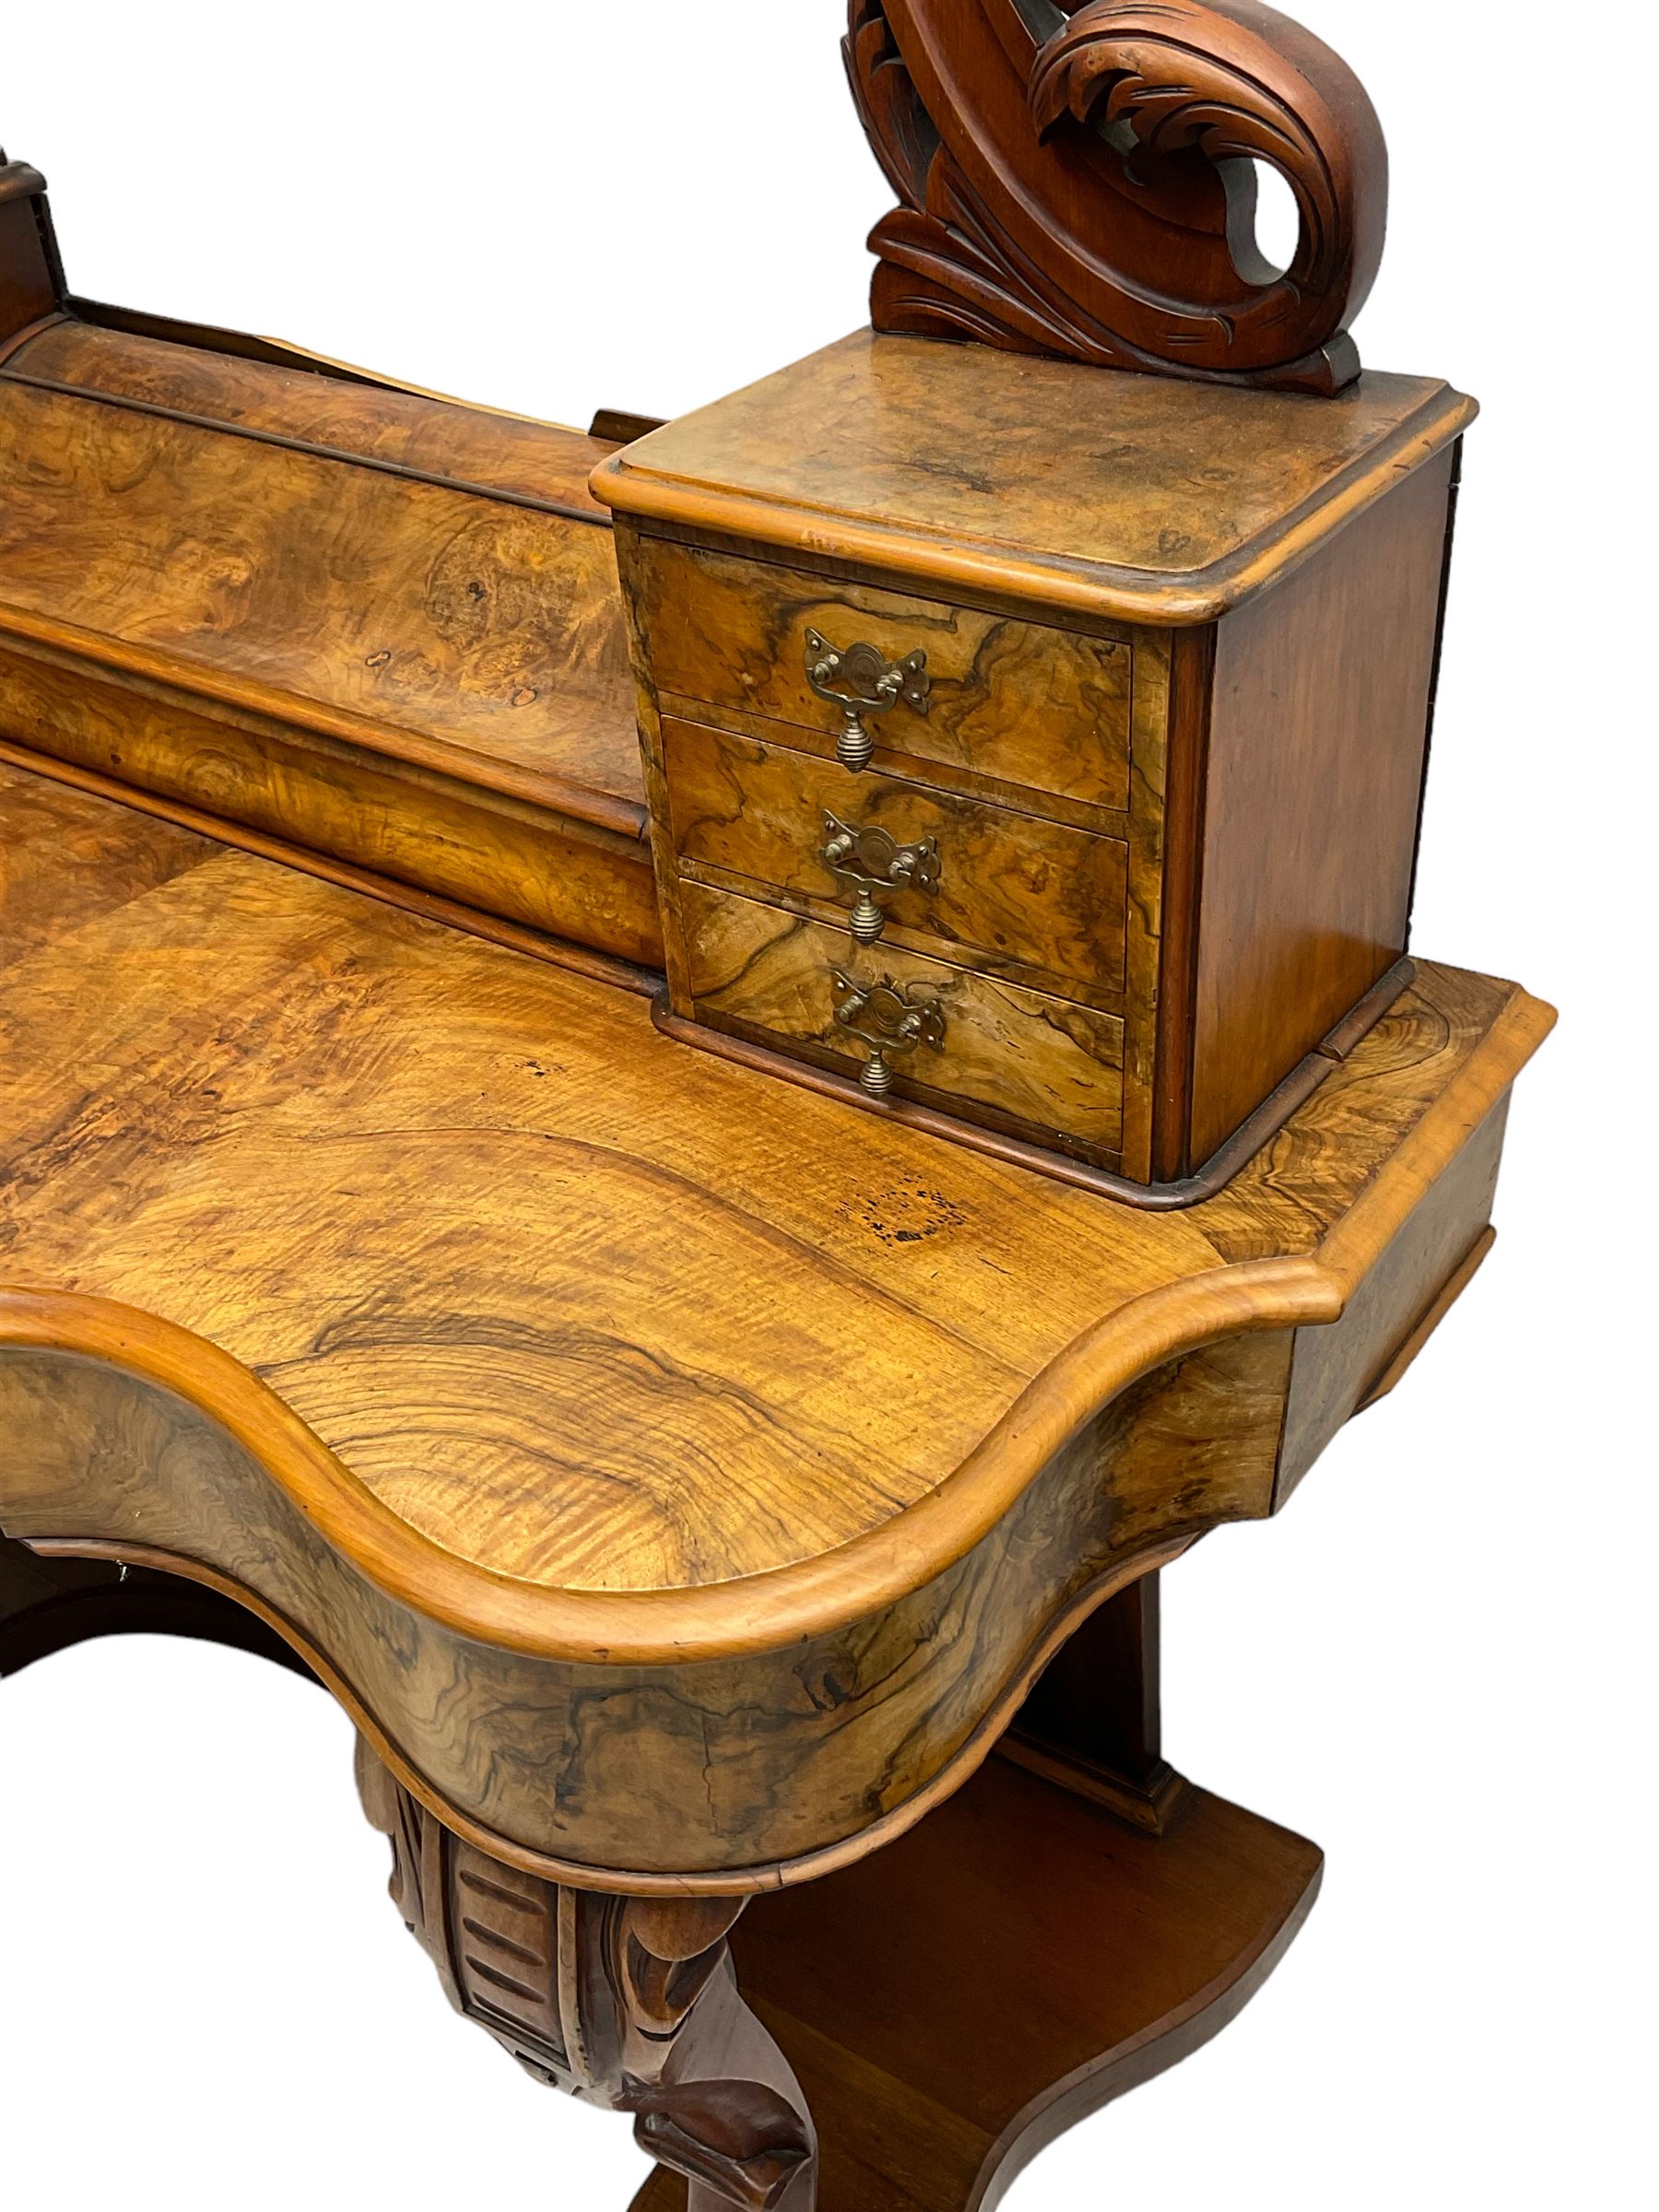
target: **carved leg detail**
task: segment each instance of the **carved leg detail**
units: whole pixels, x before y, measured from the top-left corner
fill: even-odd
[[[802,2093],[785,2059],[740,1995],[726,1940],[745,1904],[742,1899],[628,1899],[560,1888],[500,1864],[455,1836],[401,1787],[360,1738],[357,1770],[366,1814],[393,1841],[392,1896],[434,1962],[453,2005],[496,2037],[539,2079],[635,2117],[636,2139],[657,2162],[688,2180],[688,2212],[812,2212],[817,2201],[817,2139]]]

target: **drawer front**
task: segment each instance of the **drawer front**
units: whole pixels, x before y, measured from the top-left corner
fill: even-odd
[[[844,1063],[850,1074],[866,1068],[874,1051],[838,1020],[837,971],[867,989],[887,979],[943,1031],[936,1041],[890,1052],[890,1068],[900,1086],[988,1110],[1039,1138],[1115,1157],[1121,1146],[1123,1025],[1116,1018],[884,944],[860,949],[840,930],[750,900],[688,882],[679,887],[692,993],[696,1013]],[[882,1030],[878,1006],[864,1021],[873,1034]]]
[[[1128,644],[647,539],[641,547],[639,615],[657,689],[801,725],[832,744],[844,721],[840,709],[815,691],[808,677],[810,630],[839,653],[866,643],[894,665],[923,652],[930,688],[924,715],[902,699],[865,719],[877,747],[1121,812],[1128,807],[1132,654]]]
[[[680,858],[804,898],[854,905],[862,884],[896,873],[898,888],[873,889],[864,912],[882,916],[881,943],[920,935],[959,948],[976,964],[1032,969],[1106,993],[1122,992],[1127,910],[1127,846],[1117,841],[872,771],[851,772],[828,760],[703,725],[666,719],[662,729],[675,846]],[[875,831],[841,860],[840,877],[828,854],[839,825],[845,832]],[[886,839],[902,850],[889,863]]]

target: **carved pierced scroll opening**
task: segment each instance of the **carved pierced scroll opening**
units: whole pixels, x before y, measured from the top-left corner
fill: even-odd
[[[1219,164],[1229,203],[1228,246],[1236,270],[1244,283],[1259,286],[1279,283],[1294,265],[1301,247],[1302,227],[1300,206],[1288,181],[1271,164],[1257,158]]]
[[[900,205],[876,228],[872,316],[878,331],[967,340],[1142,371],[1330,392],[1358,374],[1359,357],[1346,333],[1377,274],[1385,229],[1387,162],[1380,126],[1362,88],[1341,59],[1300,26],[1251,0],[853,0],[845,53],[858,112]]]

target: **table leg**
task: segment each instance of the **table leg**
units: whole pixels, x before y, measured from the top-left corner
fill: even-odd
[[[815,2212],[818,2166],[815,2129],[794,2074],[739,1992],[726,1939],[746,1900],[701,1898],[632,1899],[563,1888],[501,1864],[452,1833],[398,1783],[360,1740],[358,1775],[366,1812],[394,1844],[393,1898],[436,1965],[451,2003],[500,2041],[538,2079],[633,2116],[638,2142],[676,2181],[686,2212]]]
[[[1085,1620],[1047,1667],[999,1745],[999,1754],[1090,1798],[1133,1826],[1160,1835],[1174,1817],[1186,1783],[1162,1757],[1160,1698],[1160,1577],[1155,1570],[1116,1594]]]

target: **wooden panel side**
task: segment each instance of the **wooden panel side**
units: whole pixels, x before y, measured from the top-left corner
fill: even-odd
[[[1276,1499],[1281,1504],[1347,1418],[1376,1392],[1401,1348],[1425,1331],[1420,1326],[1430,1315],[1442,1316],[1452,1301],[1441,1294],[1466,1264],[1491,1219],[1508,1113],[1507,1095],[1494,1108],[1430,1191],[1360,1286],[1338,1324],[1298,1332]]]
[[[942,1045],[891,1057],[896,1088],[902,1094],[1003,1117],[1002,1123],[1068,1151],[1115,1160],[1121,1140],[1123,1022],[1105,1014],[883,944],[859,952],[844,932],[759,902],[686,882],[681,890],[697,1017],[822,1057],[853,1074],[869,1059],[869,1049],[836,1022],[833,976],[839,969],[868,985],[883,978],[937,1003],[945,1023]]]
[[[653,665],[653,612],[655,602],[645,550],[635,530],[619,518],[615,532],[615,555],[626,615],[625,627],[638,735],[640,768],[646,802],[646,817],[663,940],[668,998],[673,1010],[686,1019],[693,1017],[693,1006],[672,830],[663,732],[663,708]]]
[[[23,197],[0,202],[0,343],[11,338],[52,310],[55,303],[53,283],[32,198]]]
[[[1193,1158],[1190,1139],[1198,930],[1203,891],[1203,855],[1210,721],[1217,631],[1211,627],[1174,633],[1171,655],[1166,797],[1163,817],[1162,926],[1157,1007],[1157,1056],[1152,1089],[1152,1170],[1158,1180],[1175,1181],[1202,1163]]]
[[[188,689],[237,689],[239,702],[263,707],[272,695],[418,734],[487,764],[499,760],[639,813],[641,775],[611,534],[590,524],[215,430],[0,381],[0,470],[11,488],[0,510],[0,628],[115,659],[124,646],[163,658],[168,675]]]
[[[373,458],[382,463],[492,489],[512,497],[566,504],[605,527],[609,518],[587,488],[592,469],[614,449],[614,442],[570,429],[378,384],[66,319],[38,334],[13,357],[10,367],[31,377]]]
[[[882,901],[891,920],[882,941],[938,940],[919,945],[949,959],[964,949],[974,963],[1000,972],[1018,967],[1118,994],[1123,990],[1127,897],[1127,846],[1113,841],[874,772],[853,773],[835,763],[699,724],[665,720],[664,737],[676,847],[681,860],[722,870],[759,886],[834,905],[844,892],[824,854],[832,818],[854,829],[877,829],[902,846],[935,841],[936,878],[928,888],[901,888]]]
[[[1127,807],[1132,649],[1125,641],[1022,620],[649,538],[641,544],[641,582],[658,689],[833,734],[841,726],[840,710],[815,693],[807,679],[806,632],[818,632],[839,652],[867,641],[893,662],[924,651],[932,688],[925,715],[901,704],[869,718],[877,740],[913,755],[1119,811]]]
[[[1448,451],[1359,518],[1283,585],[1228,617],[1218,629],[1210,727],[1194,1024],[1191,1156],[1202,1162],[1382,975],[1405,949],[1445,547],[1452,455]]]
[[[650,858],[641,841],[319,735],[178,701],[0,646],[0,734],[56,759],[512,922],[652,968],[662,965],[662,941]]]

